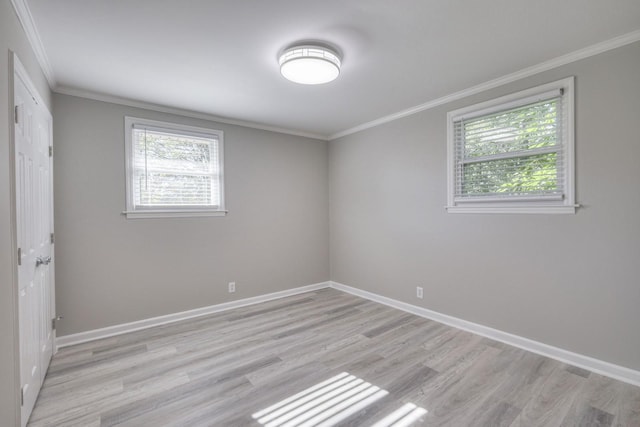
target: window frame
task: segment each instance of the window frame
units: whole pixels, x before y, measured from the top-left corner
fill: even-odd
[[[191,126],[170,122],[160,121],[129,116],[125,116],[124,121],[125,145],[125,161],[126,183],[125,189],[126,201],[126,209],[124,213],[127,219],[146,218],[192,217],[204,217],[225,216],[227,212],[225,208],[224,175],[224,131]],[[147,207],[143,208],[137,207],[134,201],[135,194],[134,187],[134,161],[133,130],[135,125],[142,126],[147,126],[186,136],[208,137],[218,139],[218,148],[220,199],[220,206],[213,208],[206,206],[194,206],[169,208],[163,207]]]
[[[447,204],[446,209],[448,213],[498,213],[521,214],[574,214],[577,206],[575,200],[575,142],[574,131],[575,127],[574,110],[574,76],[563,79],[451,111],[447,113]],[[565,122],[562,128],[562,160],[564,171],[563,195],[561,199],[513,196],[501,198],[485,198],[481,196],[462,201],[455,198],[456,184],[456,144],[454,123],[463,115],[478,117],[502,111],[507,111],[522,102],[555,90],[562,90],[562,101],[563,115]],[[534,104],[533,100],[520,105]]]

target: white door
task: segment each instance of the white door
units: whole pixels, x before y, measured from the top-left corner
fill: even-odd
[[[36,400],[53,352],[53,340],[52,319],[54,315],[53,269],[52,200],[52,163],[50,155],[51,139],[51,116],[45,106],[38,102],[39,97],[34,91],[24,70],[16,59],[14,87],[15,109],[16,203],[16,213],[18,256],[20,369],[22,400],[21,417],[23,426],[27,422]]]

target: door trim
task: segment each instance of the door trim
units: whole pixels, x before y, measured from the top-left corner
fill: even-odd
[[[10,216],[10,238],[11,248],[10,252],[11,266],[11,286],[12,310],[11,314],[12,324],[13,368],[14,372],[13,379],[13,390],[14,414],[13,418],[17,423],[21,423],[21,387],[20,364],[20,340],[19,321],[18,278],[17,229],[16,198],[16,169],[15,160],[16,156],[15,143],[15,121],[14,117],[16,64],[23,68],[16,53],[9,49],[8,68],[8,99],[9,147],[9,174],[10,196],[9,200]]]
[[[13,53],[13,74],[18,75],[27,88],[31,93],[34,97],[36,102],[43,107],[47,114],[49,119],[52,119],[52,115],[43,99],[39,93],[37,89],[33,83],[26,69],[23,65],[18,56],[14,51]],[[15,81],[12,81],[12,91],[15,84]],[[13,104],[13,98],[9,101]],[[12,120],[13,125],[15,125],[15,121]]]

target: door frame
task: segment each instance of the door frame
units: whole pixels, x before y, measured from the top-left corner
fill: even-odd
[[[15,52],[9,51],[9,132],[9,158],[11,227],[12,263],[12,278],[13,332],[14,354],[14,379],[16,386],[16,419],[20,421],[20,425],[25,425],[27,420],[22,419],[21,401],[20,342],[19,307],[18,295],[19,279],[18,273],[17,208],[16,156],[15,135],[15,90],[16,78],[20,79],[46,114],[49,121],[49,146],[53,148],[52,115],[24,66]],[[52,241],[51,250],[52,261],[50,276],[51,298],[51,312],[52,318],[57,318],[55,299],[55,245]],[[53,160],[53,156],[49,156],[50,186],[50,203],[51,209],[49,221],[51,233],[54,233]],[[52,332],[52,354],[57,352],[55,327]]]
[[[15,143],[15,123],[14,116],[15,94],[15,65],[19,60],[15,52],[9,49],[8,68],[8,95],[7,106],[9,129],[9,157],[8,162],[10,203],[10,231],[11,249],[10,253],[11,265],[11,304],[12,332],[13,366],[13,385],[14,419],[21,424],[21,409],[20,394],[21,390],[20,353],[19,310],[18,289],[19,285],[18,278],[17,234],[16,193],[16,169],[15,160],[16,156]]]

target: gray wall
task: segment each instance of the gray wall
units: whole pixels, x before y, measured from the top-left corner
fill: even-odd
[[[56,273],[57,310],[64,318],[57,331],[60,336],[321,282],[329,280],[328,229],[328,142],[171,115],[70,96],[54,94]],[[124,119],[127,115],[224,130],[226,206],[230,213],[225,217],[145,219],[126,219],[122,214],[125,199]],[[237,293],[227,294],[227,283],[236,281]]]
[[[16,246],[12,236],[14,208],[14,200],[12,178],[14,158],[10,143],[11,139],[10,124],[11,111],[13,104],[13,72],[9,64],[10,50],[17,53],[48,106],[50,106],[50,93],[48,85],[9,0],[0,0],[0,213],[0,338],[2,343],[0,347],[0,424],[8,426],[19,424],[19,380],[16,367],[18,354],[17,337],[17,278],[15,250]]]
[[[528,78],[496,89],[333,141],[329,147],[331,279],[359,288],[637,370],[640,369],[640,179],[640,134],[637,129],[640,118],[640,42]],[[577,201],[583,205],[576,215],[538,215],[446,214],[444,207],[446,203],[446,115],[448,111],[575,74],[576,78]],[[424,286],[424,300],[415,298],[416,286]]]

